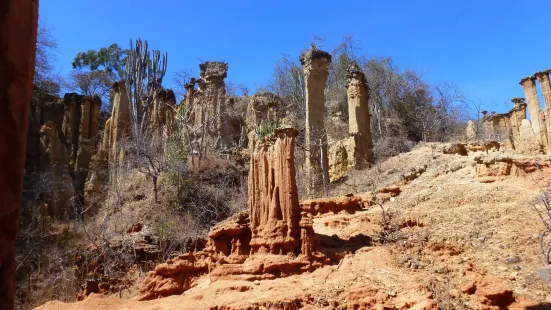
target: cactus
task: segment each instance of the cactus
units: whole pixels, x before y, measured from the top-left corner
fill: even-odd
[[[147,117],[148,110],[153,100],[154,94],[161,85],[167,66],[167,53],[161,54],[159,50],[152,50],[152,56],[148,49],[148,42],[138,39],[135,45],[130,40],[130,47],[126,61],[126,66],[125,77],[129,99],[131,107],[131,114],[132,128],[135,134],[143,133]]]
[[[256,134],[258,139],[261,139],[265,137],[274,133],[275,129],[279,127],[279,122],[277,121],[266,120],[262,120],[259,125],[256,126],[255,131]]]

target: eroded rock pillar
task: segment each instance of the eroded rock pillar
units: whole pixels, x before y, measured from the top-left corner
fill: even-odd
[[[542,92],[545,105],[544,111],[545,121],[547,132],[548,144],[551,136],[551,83],[549,78],[549,74],[551,70],[544,70],[546,71],[536,72],[535,76],[540,84]],[[551,150],[551,145],[548,145],[547,152],[549,153]]]
[[[359,68],[356,63],[352,63],[347,70],[347,76],[348,80],[347,85],[349,124],[349,133],[354,142],[354,154],[349,154],[349,160],[350,166],[360,169],[373,162],[373,155],[372,151],[373,147],[370,124],[370,117],[368,104],[369,98],[369,90],[363,73]]]
[[[19,224],[19,218],[21,203],[26,147],[26,140],[29,118],[29,107],[33,85],[38,18],[38,0],[5,0],[0,2],[0,68],[2,72],[0,76],[0,309],[13,309],[15,292],[15,239]]]
[[[47,195],[48,207],[47,213],[54,216],[59,219],[66,220],[68,219],[71,203],[71,199],[73,195],[73,181],[69,173],[69,158],[66,147],[61,141],[56,124],[52,121],[48,121],[40,128],[41,156],[41,165],[46,173],[43,186],[46,188],[44,194]]]
[[[219,148],[225,145],[227,136],[226,133],[227,126],[224,126],[226,113],[226,88],[224,80],[227,76],[228,64],[223,62],[205,62],[200,65],[200,78],[198,81],[201,97],[198,105],[196,105],[195,115],[196,119],[195,124],[200,125],[207,126],[207,135],[211,138],[214,145]]]
[[[294,157],[295,142],[297,131],[291,128],[280,128],[275,130],[274,134],[267,137],[257,143],[255,150],[251,157],[250,171],[248,181],[248,201],[250,217],[250,227],[252,232],[251,249],[251,254],[258,253],[284,254],[291,253],[300,253],[301,239],[301,227],[299,226],[301,218],[296,180]]]
[[[109,120],[109,128],[105,132],[110,134],[109,141],[110,156],[114,159],[118,156],[122,139],[130,134],[131,127],[130,116],[130,106],[126,86],[124,81],[114,83],[113,88],[114,94],[112,115]]]
[[[511,102],[512,101],[514,105],[512,110],[510,112],[510,123],[511,127],[513,144],[516,149],[520,142],[520,128],[523,120],[526,119],[526,104],[524,98],[512,98]]]
[[[300,59],[303,69],[304,75],[306,107],[306,171],[308,182],[308,192],[311,193],[319,189],[325,184],[329,184],[329,174],[327,138],[324,121],[325,91],[326,82],[328,77],[328,67],[331,61],[331,57],[328,52],[312,49],[301,54]]]
[[[544,70],[546,71],[536,72],[535,76],[540,84],[545,104],[545,110],[550,110],[551,108],[551,85],[549,77],[549,73],[551,70]]]
[[[469,120],[467,124],[467,126],[465,130],[465,136],[466,142],[470,142],[476,140],[476,126],[474,122],[475,121]]]
[[[530,116],[531,125],[534,133],[538,142],[541,144],[544,149],[548,149],[547,133],[544,114],[541,109],[537,93],[535,81],[535,77],[531,76],[532,77],[527,77],[521,80],[520,84],[524,90],[527,101],[528,112]]]

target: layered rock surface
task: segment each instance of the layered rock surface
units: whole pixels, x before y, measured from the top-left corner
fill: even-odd
[[[297,131],[291,128],[281,128],[258,143],[251,158],[251,168],[249,176],[249,211],[240,213],[230,219],[215,226],[208,235],[207,246],[203,250],[184,254],[156,267],[154,271],[149,273],[141,286],[139,299],[144,300],[181,293],[197,284],[197,279],[202,275],[209,273],[211,281],[229,279],[250,281],[288,276],[306,271],[310,271],[330,262],[328,258],[319,251],[310,216],[300,208],[295,177],[294,153]]]
[[[3,71],[0,75],[0,263],[0,307],[7,310],[14,309],[16,271],[15,248],[15,241],[20,219],[21,204],[26,147],[26,139],[29,122],[29,104],[33,87],[38,21],[38,1],[7,0],[0,4],[1,13],[0,18],[0,67]]]
[[[251,254],[258,253],[284,254],[291,253],[298,253],[300,248],[300,230],[299,226],[300,218],[300,211],[298,203],[298,192],[295,178],[294,153],[297,131],[293,129],[276,129],[274,137],[265,140],[258,143],[254,153],[251,157],[251,161],[248,185],[249,191],[248,205],[251,218],[251,228],[253,235],[251,242]]]

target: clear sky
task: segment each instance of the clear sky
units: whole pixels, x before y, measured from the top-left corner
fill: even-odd
[[[265,85],[270,80],[274,63],[284,54],[297,58],[299,52],[307,47],[314,34],[326,38],[323,47],[330,49],[338,43],[345,34],[360,42],[365,56],[390,56],[400,68],[410,68],[422,73],[429,82],[447,81],[456,83],[472,100],[481,102],[488,110],[507,111],[512,97],[524,97],[519,81],[523,77],[551,67],[551,0],[403,0],[399,1],[345,0],[335,1],[269,0],[226,1],[150,0],[40,0],[40,18],[43,25],[50,28],[59,45],[57,67],[61,74],[71,71],[71,61],[77,52],[104,47],[114,42],[128,49],[130,39],[140,38],[148,40],[150,47],[168,52],[168,71],[165,80],[170,88],[174,70],[190,69],[198,75],[198,63],[209,60],[222,60],[229,63],[228,79],[235,83],[243,83],[253,91],[257,85]]]

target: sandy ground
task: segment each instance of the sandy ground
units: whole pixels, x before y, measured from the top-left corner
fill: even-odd
[[[334,187],[331,194],[362,193],[378,187],[401,183],[401,194],[385,204],[385,215],[391,217],[388,234],[382,234],[382,209],[377,206],[352,214],[328,214],[317,216],[314,221],[314,229],[317,234],[328,236],[336,235],[344,240],[360,234],[371,237],[373,241],[353,253],[348,254],[337,264],[323,267],[313,272],[279,279],[251,282],[221,280],[211,283],[208,275],[202,278],[199,285],[181,295],[146,302],[93,295],[81,302],[66,304],[54,300],[36,309],[151,309],[258,309],[262,308],[295,309],[304,306],[313,309],[345,308],[356,295],[368,295],[376,305],[384,305],[389,309],[431,309],[431,302],[443,309],[495,309],[481,307],[479,294],[469,289],[485,279],[492,279],[491,286],[502,286],[512,291],[517,301],[530,300],[545,309],[545,302],[551,302],[551,286],[536,274],[543,266],[538,243],[538,234],[542,227],[531,204],[540,193],[536,174],[510,178],[492,183],[481,183],[477,180],[473,156],[447,155],[441,153],[441,145],[426,144],[365,171],[357,171],[350,174],[348,179]],[[406,184],[401,181],[403,175],[422,166],[420,176]]]

